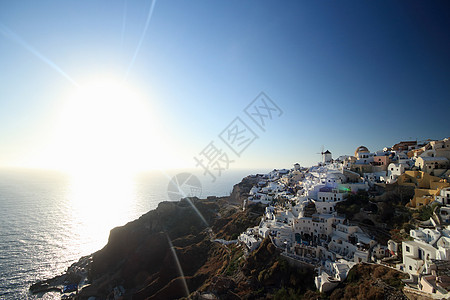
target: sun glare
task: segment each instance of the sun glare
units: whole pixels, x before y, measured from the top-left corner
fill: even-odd
[[[59,159],[65,170],[72,174],[84,174],[88,173],[115,174],[133,173],[140,170],[154,167],[158,167],[157,162],[167,159],[157,126],[158,122],[155,118],[147,102],[137,90],[122,82],[108,78],[104,78],[91,81],[77,89],[75,93],[68,98],[62,111],[58,127],[59,135],[58,141],[61,151]]]
[[[55,163],[69,175],[70,184],[67,191],[67,196],[71,203],[73,212],[81,222],[74,232],[93,237],[83,247],[86,254],[105,245],[110,229],[129,221],[131,209],[136,199],[136,172],[161,167],[170,157],[165,140],[160,134],[160,123],[153,110],[151,99],[142,95],[139,90],[119,80],[104,77],[99,79],[90,80],[80,86],[66,98],[60,110],[55,133],[48,154],[47,161]]]

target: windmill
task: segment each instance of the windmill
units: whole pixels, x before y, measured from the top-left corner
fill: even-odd
[[[321,152],[320,153],[316,153],[316,154],[320,154],[323,162],[324,149],[324,145],[322,145],[321,148]]]
[[[320,163],[319,161],[319,167],[318,171],[319,175],[319,181],[320,183],[322,178],[322,174],[321,165],[323,161],[324,163],[324,145],[321,146],[321,151],[320,153],[316,153],[316,154],[320,154],[322,159]]]
[[[319,154],[323,155],[324,151],[324,145],[322,145],[321,148],[321,152],[315,154]]]

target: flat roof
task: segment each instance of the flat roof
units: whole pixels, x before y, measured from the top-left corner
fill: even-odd
[[[430,251],[434,251],[438,250],[434,247],[424,242],[416,241],[404,241],[402,242],[406,245],[409,245],[419,247],[426,250]]]
[[[447,161],[449,160],[445,157],[419,157],[421,158],[425,161]]]

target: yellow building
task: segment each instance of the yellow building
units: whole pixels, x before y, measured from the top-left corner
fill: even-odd
[[[415,192],[413,197],[407,205],[408,207],[416,208],[423,205],[427,205],[435,200],[435,196],[439,194],[441,189],[446,187],[450,187],[450,183],[449,183],[444,179],[430,175],[430,174],[420,171],[405,171],[405,173],[399,176],[397,180],[397,184],[401,186],[415,186]]]
[[[406,205],[413,208],[418,208],[421,206],[425,206],[429,204],[435,200],[435,196],[440,194],[439,193],[440,189],[436,190],[430,189],[415,189],[415,193],[413,198],[412,198],[410,202]]]

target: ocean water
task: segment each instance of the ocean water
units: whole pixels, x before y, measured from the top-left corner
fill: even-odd
[[[61,173],[48,171],[10,170],[0,170],[0,299],[60,299],[60,294],[30,295],[28,291],[30,285],[38,280],[46,279],[60,274],[81,257],[101,249],[106,243],[111,229],[133,220],[150,210],[156,208],[159,202],[169,200],[168,187],[170,179],[182,171],[171,171],[167,173],[158,171],[150,172],[127,178],[123,178],[88,174],[75,178]],[[244,176],[265,170],[227,170],[214,182],[197,170],[192,171],[201,182],[201,196],[205,197],[210,195],[221,196],[229,195],[234,184],[238,183]],[[199,195],[198,188],[195,195]]]

